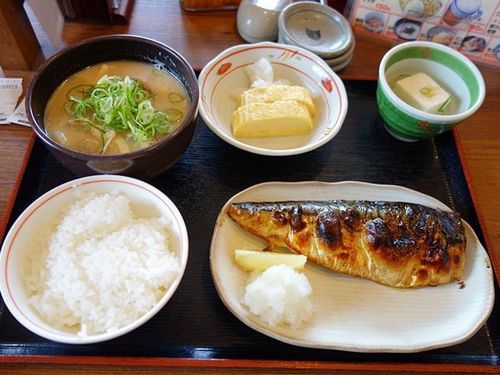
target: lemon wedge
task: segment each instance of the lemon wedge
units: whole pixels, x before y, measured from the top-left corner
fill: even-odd
[[[278,253],[241,249],[235,249],[235,261],[238,266],[247,271],[263,271],[272,266],[277,265],[286,265],[294,269],[299,270],[303,269],[307,259],[304,255],[284,253]]]

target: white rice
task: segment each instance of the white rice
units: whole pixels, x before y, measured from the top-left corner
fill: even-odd
[[[164,218],[146,219],[136,219],[132,210],[128,198],[118,194],[104,194],[96,196],[87,196],[71,205],[46,241],[47,246],[27,263],[26,288],[32,292],[31,304],[46,322],[57,328],[76,331],[83,336],[113,331],[134,321],[149,311],[163,296],[176,276],[179,266],[178,258],[169,250],[168,224]]]
[[[290,267],[285,265],[276,265],[269,268],[254,279],[247,285],[243,299],[243,303],[248,307],[250,312],[256,316],[269,327],[274,327],[285,323],[297,328],[311,317],[313,311],[313,307],[310,297],[312,290],[308,280],[306,276]]]

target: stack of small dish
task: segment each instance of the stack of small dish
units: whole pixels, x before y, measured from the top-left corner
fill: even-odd
[[[298,46],[308,50],[314,53],[320,57],[335,71],[339,71],[345,68],[350,62],[352,58],[355,45],[353,33],[348,21],[338,12],[329,6],[313,2],[298,2],[291,4],[284,8],[280,14],[278,23],[279,29],[278,42],[282,44],[286,44]]]

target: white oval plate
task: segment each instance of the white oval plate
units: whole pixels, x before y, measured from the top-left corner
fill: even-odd
[[[391,185],[379,185],[351,181],[335,183],[315,182],[300,182],[296,183],[270,182],[253,186],[237,194],[228,201],[219,214],[211,243],[210,260],[212,275],[217,290],[226,307],[246,325],[261,333],[290,344],[307,347],[362,352],[417,352],[457,344],[466,340],[476,333],[491,313],[494,300],[494,285],[492,269],[488,255],[469,225],[465,223],[467,241],[466,260],[462,281],[439,286],[416,289],[401,289],[389,287],[367,280],[333,272],[308,262],[304,271],[312,286],[312,301],[315,307],[315,313],[309,322],[300,329],[294,329],[286,325],[270,329],[253,316],[240,302],[242,298],[249,274],[238,267],[234,262],[234,252],[235,248],[262,249],[266,246],[265,241],[243,230],[226,215],[227,208],[234,201],[324,200],[345,199],[404,201],[449,210],[443,203],[427,195],[402,187]]]

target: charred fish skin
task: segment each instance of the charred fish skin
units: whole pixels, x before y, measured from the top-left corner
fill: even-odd
[[[460,279],[465,259],[466,236],[464,228],[458,213],[439,210],[412,203],[396,202],[351,200],[334,200],[328,201],[243,202],[231,204],[227,214],[244,229],[266,240],[272,246],[285,246],[293,251],[307,256],[309,260],[332,270],[369,279],[390,286],[407,288],[441,284]]]

